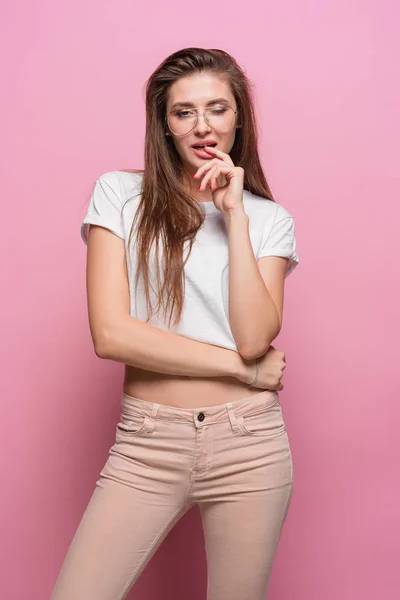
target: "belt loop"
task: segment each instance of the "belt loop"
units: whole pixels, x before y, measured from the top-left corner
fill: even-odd
[[[226,406],[232,429],[235,432],[239,430],[238,424],[237,423],[237,419],[233,408],[233,404],[232,402],[228,402],[227,404],[226,402]]]
[[[157,417],[160,406],[159,404],[153,403],[152,409],[151,412],[151,417],[146,416],[145,419],[147,423],[147,432],[151,433],[154,429],[155,423],[155,421]]]
[[[152,407],[151,415],[152,419],[156,419],[160,408],[160,404],[158,404],[154,403]]]

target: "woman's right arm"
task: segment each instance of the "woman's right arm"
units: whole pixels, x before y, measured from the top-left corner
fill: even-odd
[[[87,267],[86,276],[89,322],[96,355],[105,358],[143,369],[171,375],[201,377],[231,376],[245,383],[251,383],[254,378],[255,370],[254,361],[245,361],[238,352],[193,340],[180,335],[165,331],[130,316],[129,305],[129,286],[125,255],[125,242],[104,227],[91,225],[88,233]]]

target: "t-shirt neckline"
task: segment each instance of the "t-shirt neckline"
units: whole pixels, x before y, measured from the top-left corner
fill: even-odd
[[[198,203],[202,205],[204,210],[207,215],[212,214],[221,214],[217,207],[215,205],[213,201],[212,200],[210,201],[198,201]]]

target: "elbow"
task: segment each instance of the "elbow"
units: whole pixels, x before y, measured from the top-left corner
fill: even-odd
[[[101,332],[101,334],[94,335],[92,336],[94,348],[95,353],[97,357],[104,359],[108,359],[112,358],[111,345],[111,335],[107,332]]]
[[[268,346],[264,346],[261,348],[259,347],[257,348],[253,346],[247,347],[238,347],[238,351],[241,357],[245,360],[250,361],[260,357],[266,354],[267,350],[268,352],[269,344]]]
[[[254,360],[263,356],[266,354],[274,340],[279,334],[281,328],[280,326],[263,339],[250,341],[246,343],[239,344],[237,345],[239,353],[243,359],[249,361]]]
[[[94,348],[96,356],[100,358],[104,359],[108,358],[108,353],[103,345],[98,344],[94,344]]]
[[[254,360],[262,356],[267,352],[270,345],[270,339],[265,340],[251,340],[246,343],[238,343],[237,345],[239,353],[243,359],[249,361]]]
[[[112,323],[102,324],[100,328],[98,324],[92,331],[92,338],[96,355],[100,358],[122,362],[121,359],[122,349],[125,345],[126,331],[126,319],[114,319]]]

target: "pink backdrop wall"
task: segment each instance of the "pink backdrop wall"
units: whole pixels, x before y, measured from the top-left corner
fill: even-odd
[[[184,46],[222,47],[234,55],[254,82],[261,133],[261,155],[275,198],[294,214],[301,265],[287,282],[284,328],[276,345],[286,351],[288,365],[281,398],[291,441],[295,468],[295,492],[275,562],[269,596],[270,600],[395,600],[400,596],[399,553],[399,326],[399,124],[400,84],[398,66],[400,43],[396,33],[400,12],[397,3],[367,0],[295,1],[201,4],[194,2],[141,3],[126,0],[56,3],[49,0],[1,3],[1,54],[3,66],[1,170],[2,213],[1,244],[2,321],[1,394],[0,597],[5,600],[41,600],[48,598],[62,561],[112,443],[122,387],[123,365],[97,359],[93,351],[87,322],[85,282],[85,248],[78,233],[93,180],[105,170],[143,166],[144,81],[164,56]],[[206,568],[200,519],[195,509],[176,526],[132,591],[131,598],[205,600]]]

